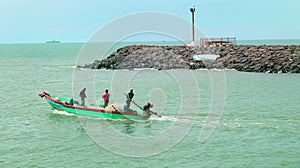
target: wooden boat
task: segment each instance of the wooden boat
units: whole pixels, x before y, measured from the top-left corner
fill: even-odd
[[[42,92],[38,95],[42,98],[45,98],[48,103],[50,104],[50,108],[53,110],[63,111],[67,113],[73,114],[78,116],[82,116],[94,118],[113,119],[120,119],[141,120],[147,120],[150,116],[151,115],[142,110],[138,110],[129,112],[124,112],[116,110],[108,110],[102,107],[88,107],[80,106],[78,103],[70,104],[71,99],[67,98],[55,97],[53,97],[49,94],[45,92]]]

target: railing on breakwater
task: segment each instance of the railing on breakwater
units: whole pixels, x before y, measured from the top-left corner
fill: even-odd
[[[235,45],[236,43],[236,37],[228,37],[224,38],[200,38],[200,46],[204,46],[219,45],[233,45],[231,44]]]

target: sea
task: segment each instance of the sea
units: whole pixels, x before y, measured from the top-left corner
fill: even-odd
[[[300,167],[300,74],[272,74],[240,72],[233,70],[185,70],[181,69],[171,70],[137,69],[127,70],[96,70],[76,69],[76,65],[92,63],[94,59],[104,58],[121,46],[137,44],[170,45],[175,44],[170,42],[125,42],[121,43],[99,43],[95,44],[75,43],[62,43],[48,44],[44,43],[22,44],[0,44],[0,98],[1,102],[0,123],[0,168],[25,167],[123,167],[158,167],[167,168],[180,167],[184,168],[201,167]],[[152,115],[148,121],[110,120],[88,118],[51,110],[49,105],[44,98],[40,98],[38,94],[44,91],[54,96],[74,98],[79,101],[79,93],[82,88],[86,88],[87,99],[85,104],[89,105],[102,104],[101,96],[107,88],[111,95],[110,103],[118,103],[123,104],[125,100],[124,94],[133,88],[135,101],[140,107],[149,102],[154,104],[153,110],[163,117]],[[249,40],[237,42],[244,45],[300,45],[300,40]],[[139,109],[133,103],[131,109]]]

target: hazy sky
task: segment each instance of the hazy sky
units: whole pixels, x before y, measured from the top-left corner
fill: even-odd
[[[150,11],[156,11],[169,13],[183,18],[188,21],[192,20],[189,8],[195,5],[196,11],[195,25],[200,29],[209,37],[221,37],[233,36],[239,39],[300,39],[300,0],[0,0],[0,43],[44,42],[48,40],[60,40],[64,42],[86,42],[96,30],[117,19],[123,16],[139,12]]]

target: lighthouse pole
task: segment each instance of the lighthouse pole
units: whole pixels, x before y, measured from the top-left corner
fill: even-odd
[[[191,45],[195,44],[194,33],[194,17],[195,7],[191,7],[193,8],[190,8],[190,12],[192,13],[192,41]]]

